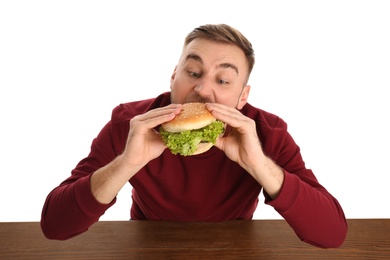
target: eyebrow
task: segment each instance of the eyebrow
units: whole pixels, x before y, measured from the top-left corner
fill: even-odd
[[[188,55],[187,55],[185,60],[187,61],[189,60],[193,60],[198,62],[202,64],[203,64],[203,61],[200,56],[199,56],[195,54],[190,54]],[[219,68],[230,68],[234,70],[238,75],[238,68],[234,65],[230,63],[223,63],[218,65]]]

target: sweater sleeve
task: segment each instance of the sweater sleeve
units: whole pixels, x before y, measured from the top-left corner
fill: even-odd
[[[342,209],[337,200],[317,183],[306,182],[299,178],[296,174],[292,174],[285,171],[285,178],[281,192],[276,199],[270,200],[269,196],[265,194],[266,200],[266,204],[273,206],[276,211],[287,221],[297,235],[301,240],[318,247],[329,248],[333,248],[341,246],[345,239],[347,231],[347,223]]]
[[[301,240],[318,247],[328,248],[332,248],[341,246],[345,239],[347,231],[347,222],[342,209],[339,203],[319,182],[311,170],[306,168],[300,152],[300,148],[295,142],[287,130],[287,125],[283,120],[279,119],[264,145],[266,152],[284,171],[284,182],[280,193],[277,198],[273,200],[264,192],[265,198],[265,203],[272,206],[288,223]]]
[[[53,190],[46,199],[42,213],[41,222],[41,226],[43,233],[47,238],[52,239],[65,240],[71,238],[88,230],[90,226],[99,220],[100,216],[104,214],[105,211],[115,203],[116,198],[109,204],[101,204],[93,197],[90,187],[90,174],[80,178],[73,182],[68,184],[63,184]]]
[[[91,225],[98,221],[101,216],[116,202],[116,197],[110,204],[101,204],[96,200],[91,191],[90,180],[91,175],[98,169],[104,166],[113,160],[122,150],[126,134],[125,131],[129,129],[125,127],[114,127],[119,123],[129,124],[120,120],[122,109],[118,106],[113,112],[113,117],[110,122],[106,124],[92,143],[90,152],[88,156],[79,162],[77,166],[71,171],[71,176],[64,181],[49,193],[44,203],[40,222],[42,231],[47,238],[52,239],[64,240],[75,236],[88,230]]]

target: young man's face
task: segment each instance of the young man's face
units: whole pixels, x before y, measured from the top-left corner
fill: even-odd
[[[173,73],[171,79],[171,95],[172,103],[201,102],[213,102],[223,104],[240,109],[246,104],[249,93],[250,85],[245,85],[248,75],[248,65],[243,51],[236,46],[228,44],[219,43],[203,39],[196,39],[184,48],[178,64]]]

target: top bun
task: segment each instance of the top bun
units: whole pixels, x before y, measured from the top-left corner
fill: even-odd
[[[182,111],[172,120],[161,125],[165,131],[172,132],[181,132],[186,130],[190,130],[199,129],[208,125],[217,120],[206,108],[204,103],[194,102],[189,103],[184,103],[182,107]]]

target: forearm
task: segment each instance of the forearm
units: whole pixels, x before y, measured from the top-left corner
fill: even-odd
[[[253,170],[250,171],[251,175],[256,179],[266,192],[274,200],[278,195],[282,187],[284,179],[284,173],[282,169],[276,164],[272,160],[265,156],[259,161],[260,162],[257,166],[252,168]]]
[[[94,172],[91,178],[91,189],[92,193],[97,201],[104,204],[107,204],[111,202],[122,188],[128,181],[139,169],[138,166],[137,169],[127,167],[126,163],[124,161],[124,156],[120,155],[110,163]]]
[[[115,199],[109,204],[102,204],[97,201],[91,193],[90,184],[90,175],[88,175],[71,182],[68,180],[55,189],[48,195],[43,207],[40,224],[43,232],[46,237],[50,239],[55,239],[64,240],[75,236],[85,231],[103,215],[106,210],[115,203]]]
[[[343,243],[348,229],[345,217],[342,209],[337,200],[315,181],[304,181],[294,174],[285,173],[285,180],[279,195],[275,200],[267,199],[266,203],[274,207],[277,212],[286,220],[296,233],[300,239],[308,243],[321,247],[338,247]]]

